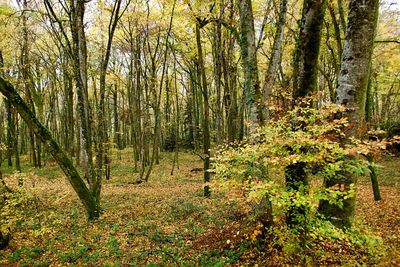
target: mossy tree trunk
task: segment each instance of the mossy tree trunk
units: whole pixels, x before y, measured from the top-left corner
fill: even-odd
[[[349,3],[347,28],[341,63],[341,69],[338,82],[336,103],[348,107],[346,114],[351,125],[347,128],[347,136],[350,138],[358,135],[358,127],[362,124],[365,117],[365,109],[366,95],[370,71],[374,40],[379,8],[379,0],[351,0]],[[322,214],[335,225],[339,227],[350,227],[354,215],[355,201],[355,197],[342,199],[344,205],[331,204],[327,201],[321,201],[319,209]],[[348,191],[350,187],[356,180],[354,176],[350,173],[342,170],[337,177],[325,181],[325,187],[329,188],[336,185]],[[352,159],[350,156],[348,160]]]
[[[11,84],[0,77],[0,92],[7,98],[9,102],[16,110],[24,120],[29,127],[41,141],[48,151],[53,157],[66,175],[70,183],[80,199],[88,214],[89,219],[94,219],[99,217],[99,211],[100,209],[98,203],[95,198],[89,190],[70,159],[53,138],[50,133],[39,121]]]
[[[327,0],[304,0],[299,35],[297,41],[294,59],[293,89],[294,88],[293,96],[296,101],[299,98],[305,97],[317,91],[317,81],[318,59],[320,47],[321,32],[326,6]]]
[[[326,6],[326,0],[304,0],[299,35],[297,40],[294,58],[293,90],[293,97],[295,101],[311,95],[317,91],[317,81],[318,59],[320,47],[321,32]],[[301,191],[302,195],[307,192],[308,182],[306,170],[306,164],[302,162],[298,162],[287,166],[285,170],[286,188],[288,192],[296,192]],[[289,208],[287,215],[287,222],[289,226],[295,226],[303,222],[306,211],[306,207],[302,206],[294,206]]]
[[[72,35],[72,49],[69,54],[72,58],[72,62],[74,67],[74,73],[78,99],[78,112],[80,120],[81,138],[81,146],[84,155],[83,159],[85,167],[85,175],[89,184],[89,186],[92,192],[99,191],[97,187],[98,184],[96,172],[93,161],[93,151],[94,147],[93,142],[94,139],[92,134],[93,124],[92,108],[89,101],[87,65],[87,55],[86,36],[84,28],[85,1],[81,0],[71,2],[70,24]]]
[[[246,104],[250,119],[250,132],[253,131],[256,124],[263,125],[265,121],[264,108],[260,86],[258,70],[256,45],[254,24],[253,13],[251,0],[239,0],[238,2],[240,22],[240,32],[239,36],[240,38],[239,42],[243,68],[244,72],[244,92],[246,99]]]
[[[263,88],[263,100],[265,104],[265,115],[267,120],[269,116],[269,109],[268,107],[271,103],[271,99],[273,91],[273,87],[279,64],[280,64],[282,51],[282,45],[283,41],[285,24],[286,20],[286,16],[288,4],[288,0],[282,0],[281,2],[278,20],[276,24],[276,30],[275,34],[274,41],[271,53],[272,53],[271,57],[265,77]]]

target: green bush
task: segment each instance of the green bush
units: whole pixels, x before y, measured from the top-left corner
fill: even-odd
[[[245,197],[247,203],[257,203],[267,194],[272,202],[274,219],[280,221],[289,210],[302,208],[302,213],[297,222],[297,227],[288,227],[277,224],[269,231],[277,237],[275,241],[287,255],[295,255],[322,240],[336,240],[340,238],[354,244],[363,237],[362,233],[352,239],[349,234],[343,232],[324,220],[318,212],[318,207],[320,200],[328,200],[331,204],[342,205],[343,200],[354,197],[356,191],[353,183],[346,189],[337,184],[325,189],[322,182],[334,178],[345,179],[342,175],[344,171],[353,175],[363,175],[369,164],[361,155],[366,155],[383,146],[377,141],[363,141],[351,138],[346,134],[350,124],[342,114],[346,111],[344,107],[335,105],[328,105],[319,109],[307,107],[297,107],[287,115],[280,119],[269,123],[260,129],[244,143],[237,145],[228,145],[220,149],[214,159],[214,170],[219,188],[230,194],[237,191],[236,196]],[[285,171],[287,167],[300,163],[305,172],[307,177],[312,179],[309,183],[299,184],[299,190],[288,189],[285,185]],[[366,248],[371,245],[364,241]],[[372,239],[366,236],[367,241]]]

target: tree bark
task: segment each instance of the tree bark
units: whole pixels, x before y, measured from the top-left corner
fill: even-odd
[[[322,24],[326,5],[326,0],[304,0],[299,36],[297,41],[295,53],[293,84],[294,91],[293,95],[294,101],[310,95],[317,90],[317,69],[321,35]],[[287,191],[292,192],[299,192],[303,194],[307,194],[308,181],[304,162],[299,162],[288,165],[285,170],[286,186]],[[286,215],[288,225],[292,227],[304,222],[306,210],[305,206],[297,206],[291,205]]]
[[[286,19],[288,0],[282,0],[281,2],[278,20],[276,24],[276,31],[273,45],[272,50],[272,54],[265,77],[263,88],[263,98],[265,105],[265,112],[266,120],[268,120],[269,115],[269,110],[268,106],[272,103],[271,102],[272,91],[278,67],[281,59],[282,47],[282,43],[284,35],[284,30]]]
[[[70,9],[70,25],[72,36],[72,47],[70,47],[69,56],[71,57],[74,69],[74,75],[78,99],[78,112],[80,120],[80,136],[81,148],[83,151],[83,160],[85,167],[85,175],[90,187],[91,191],[94,191],[97,185],[96,179],[97,177],[93,162],[93,139],[92,132],[93,122],[91,106],[89,102],[88,91],[87,60],[87,55],[86,38],[84,28],[84,21],[85,5],[86,1],[82,0],[71,0]]]
[[[317,91],[317,74],[318,59],[320,47],[321,34],[322,24],[326,7],[327,0],[304,0],[299,36],[297,41],[295,53],[293,76],[293,95],[294,99],[308,96]]]
[[[345,114],[349,120],[350,126],[346,130],[347,138],[356,137],[358,134],[358,128],[365,118],[365,109],[366,93],[370,71],[370,66],[379,9],[379,0],[366,0],[362,1],[354,0],[350,0],[349,7],[348,21],[346,35],[341,63],[341,69],[336,92],[337,96],[336,103],[344,106],[348,108]],[[350,198],[342,199],[343,203],[343,207],[324,201],[320,202],[319,210],[323,215],[335,225],[339,227],[350,227],[354,216],[355,200],[355,196]],[[345,171],[341,171],[337,178],[330,179],[325,181],[325,187],[329,188],[335,185],[345,188],[345,192],[349,190],[351,185],[355,183],[356,179],[352,174]],[[344,144],[348,141],[344,139]]]
[[[99,217],[99,206],[96,200],[91,193],[68,157],[51,135],[49,131],[42,125],[17,92],[12,85],[0,77],[0,91],[14,107],[29,127],[41,141],[48,151],[54,158],[64,172],[73,188],[77,194],[85,208],[88,214],[89,219],[94,219]]]
[[[107,169],[109,169],[108,163],[109,161],[109,157],[108,153],[103,153],[109,151],[107,150],[109,139],[106,128],[105,103],[106,79],[107,70],[111,53],[112,44],[115,31],[119,20],[121,16],[121,6],[122,0],[114,1],[113,7],[111,12],[111,16],[108,29],[108,38],[105,53],[102,55],[100,67],[100,89],[99,87],[100,95],[99,104],[97,113],[98,127],[99,130],[98,135],[98,142],[96,163],[97,165],[96,177],[95,182],[92,189],[95,193],[96,197],[99,198],[101,189],[103,168],[103,163],[105,163]]]
[[[240,23],[240,38],[239,42],[244,72],[244,93],[246,97],[246,105],[249,113],[250,121],[250,131],[252,132],[256,124],[263,125],[265,120],[264,109],[264,103],[263,105],[258,73],[258,69],[256,45],[254,23],[251,0],[238,0]]]
[[[201,89],[203,97],[204,102],[204,109],[203,132],[203,146],[204,160],[203,158],[204,164],[204,182],[207,184],[204,187],[204,197],[210,197],[211,193],[210,188],[208,184],[210,181],[210,174],[208,170],[210,169],[210,156],[211,158],[210,149],[210,137],[209,114],[209,105],[208,92],[207,81],[204,63],[202,48],[200,30],[200,24],[197,20],[196,27],[196,38],[198,58],[198,70],[200,75],[202,88]]]

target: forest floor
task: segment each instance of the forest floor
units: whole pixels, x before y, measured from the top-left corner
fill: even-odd
[[[8,248],[0,252],[0,266],[256,266],[276,266],[302,264],[296,257],[289,259],[279,246],[271,246],[268,240],[264,243],[256,240],[257,230],[248,220],[246,214],[249,208],[239,200],[214,190],[210,199],[203,198],[202,172],[194,168],[202,168],[202,163],[197,156],[187,153],[179,153],[179,169],[175,168],[174,175],[170,175],[173,163],[173,153],[162,153],[160,165],[156,166],[148,183],[136,185],[132,183],[136,177],[132,172],[132,162],[129,151],[123,151],[121,160],[114,155],[112,161],[112,179],[104,182],[102,193],[102,207],[104,211],[98,221],[88,222],[79,201],[57,166],[49,160],[44,168],[38,170],[24,166],[23,174],[11,174],[11,169],[3,168],[6,183],[15,188],[18,176],[24,180],[24,188],[30,199],[29,205],[16,228]],[[388,157],[378,163],[382,166],[378,170],[383,201],[374,202],[368,178],[361,178],[358,184],[356,224],[380,237],[384,254],[376,256],[373,251],[360,251],[357,246],[345,240],[315,244],[308,248],[312,253],[303,252],[309,255],[303,263],[310,266],[361,265],[400,266],[400,158]]]

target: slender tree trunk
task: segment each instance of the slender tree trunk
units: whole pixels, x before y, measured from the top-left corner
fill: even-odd
[[[223,54],[222,45],[222,25],[221,20],[223,19],[224,9],[224,0],[219,0],[219,19],[214,29],[214,43],[213,47],[214,53],[213,60],[214,58],[214,75],[215,79],[216,101],[216,107],[215,111],[216,119],[216,139],[217,143],[220,143],[224,136],[223,129],[224,129],[223,124],[223,116],[221,100],[221,96],[222,68],[221,64],[222,62],[222,52]]]
[[[266,107],[265,114],[267,120],[270,114],[268,106],[272,103],[271,102],[272,91],[278,67],[280,63],[281,59],[282,47],[282,43],[284,35],[284,31],[286,19],[288,0],[282,0],[281,2],[278,20],[276,24],[276,31],[273,44],[272,51],[272,55],[268,67],[265,77],[263,88],[263,100],[265,104],[265,109]]]
[[[177,82],[177,77],[176,62],[174,62],[174,85],[175,93],[174,91],[175,97],[175,120],[174,125],[175,123],[175,130],[174,128],[175,134],[175,145],[174,147],[175,151],[173,165],[171,172],[171,175],[173,175],[175,167],[176,165],[179,170],[179,156],[178,154],[179,148],[178,144],[179,140],[179,129],[180,121],[179,116],[180,112],[179,103],[178,89]]]
[[[12,134],[13,138],[13,142],[12,142],[14,154],[15,156],[15,167],[18,172],[20,172],[22,171],[20,163],[20,157],[19,144],[18,146],[19,140],[19,120],[18,115],[13,107],[11,112],[12,116],[13,126],[12,125],[13,132]],[[22,185],[19,181],[19,185],[22,186]],[[10,99],[7,100],[10,101]]]
[[[370,71],[369,76],[368,83],[366,91],[365,113],[365,120],[369,125],[367,126],[370,126],[370,124],[372,121],[373,111],[374,103],[374,99],[372,89],[372,83],[373,85],[372,78],[373,80],[372,73],[372,67],[370,67]]]
[[[64,72],[64,92],[66,104],[66,109],[67,115],[66,113],[67,118],[66,123],[67,127],[66,132],[66,137],[67,139],[65,144],[67,153],[71,156],[74,155],[75,144],[74,139],[75,141],[74,132],[74,103],[73,98],[74,100],[73,85],[72,78],[68,70],[66,65],[68,62],[67,58],[66,60],[63,72]]]
[[[166,35],[165,46],[163,57],[163,64],[160,83],[159,88],[158,97],[156,94],[155,101],[156,99],[154,114],[155,112],[155,122],[153,138],[153,147],[152,154],[149,166],[144,179],[147,182],[152,171],[153,165],[155,161],[158,152],[160,139],[160,112],[161,98],[163,82],[166,69],[168,50],[168,43],[172,27],[176,3],[176,0],[174,0],[170,18],[169,25]],[[155,75],[154,60],[153,62],[153,73],[154,77],[152,77],[154,84],[156,80]]]
[[[8,166],[11,167],[12,165],[12,146],[13,148],[12,140],[12,136],[13,130],[12,132],[12,127],[14,127],[12,121],[12,112],[11,108],[12,108],[8,100],[4,98],[4,106],[6,114],[6,126],[7,130],[6,135],[6,139],[7,149],[6,153],[7,161]],[[3,57],[2,50],[0,50],[0,75],[4,75],[5,72],[4,67],[4,61]]]
[[[33,112],[35,115],[35,108],[32,96],[32,92],[31,92],[33,85],[31,82],[30,69],[29,53],[29,49],[28,44],[29,44],[28,35],[28,31],[27,20],[28,22],[27,12],[24,11],[28,9],[27,0],[23,0],[22,27],[22,33],[23,37],[21,53],[20,64],[19,64],[25,92],[25,96],[27,100],[28,106]],[[38,167],[35,141],[35,137],[32,131],[30,129],[29,133],[30,151],[31,157],[31,161],[34,167]]]
[[[347,27],[346,19],[345,14],[344,8],[343,5],[343,0],[338,0],[337,3],[338,1],[338,6],[340,22],[342,30],[345,31]]]
[[[108,146],[109,139],[106,128],[105,96],[106,86],[106,75],[110,57],[111,53],[112,43],[116,27],[121,16],[120,12],[121,4],[122,0],[114,1],[113,8],[112,8],[108,31],[108,38],[105,52],[101,59],[100,76],[100,86],[99,91],[100,91],[98,111],[97,116],[99,133],[98,131],[97,163],[96,161],[97,167],[96,176],[95,182],[92,189],[96,196],[96,198],[99,198],[101,189],[103,168],[103,162],[106,166],[106,169],[110,170],[110,166],[106,165],[109,163],[109,155],[103,152],[107,150],[105,146]]]
[[[201,89],[203,97],[204,102],[204,109],[203,132],[203,146],[204,160],[203,158],[204,164],[204,182],[207,184],[204,187],[204,197],[210,197],[211,193],[210,188],[208,184],[210,181],[210,174],[208,171],[210,168],[210,156],[211,158],[210,148],[211,144],[210,143],[209,108],[208,90],[206,74],[204,64],[202,48],[199,22],[197,22],[195,31],[196,35],[197,50],[198,58],[198,67],[199,75],[201,79]]]
[[[12,117],[12,109],[11,105],[7,99],[5,99],[5,107],[7,115],[7,162],[9,167],[10,167],[14,164],[12,162],[13,148],[13,143],[15,132],[15,128]]]
[[[375,201],[378,201],[382,199],[380,192],[377,173],[376,171],[376,167],[374,165],[374,160],[372,155],[367,155],[367,159],[369,163],[368,168],[369,168],[371,181],[374,198]]]
[[[93,142],[92,127],[93,129],[92,112],[88,95],[87,57],[86,36],[85,38],[84,24],[85,2],[84,0],[71,0],[71,15],[70,19],[73,45],[71,58],[74,66],[74,71],[78,100],[78,112],[80,120],[80,136],[81,148],[83,151],[83,159],[85,170],[85,175],[91,191],[95,191],[98,186],[96,171],[93,162]]]
[[[338,50],[338,58],[341,59],[342,51],[343,51],[342,44],[342,36],[339,23],[336,18],[336,15],[334,7],[332,3],[330,1],[328,4],[328,8],[334,28],[335,33],[335,37]]]

